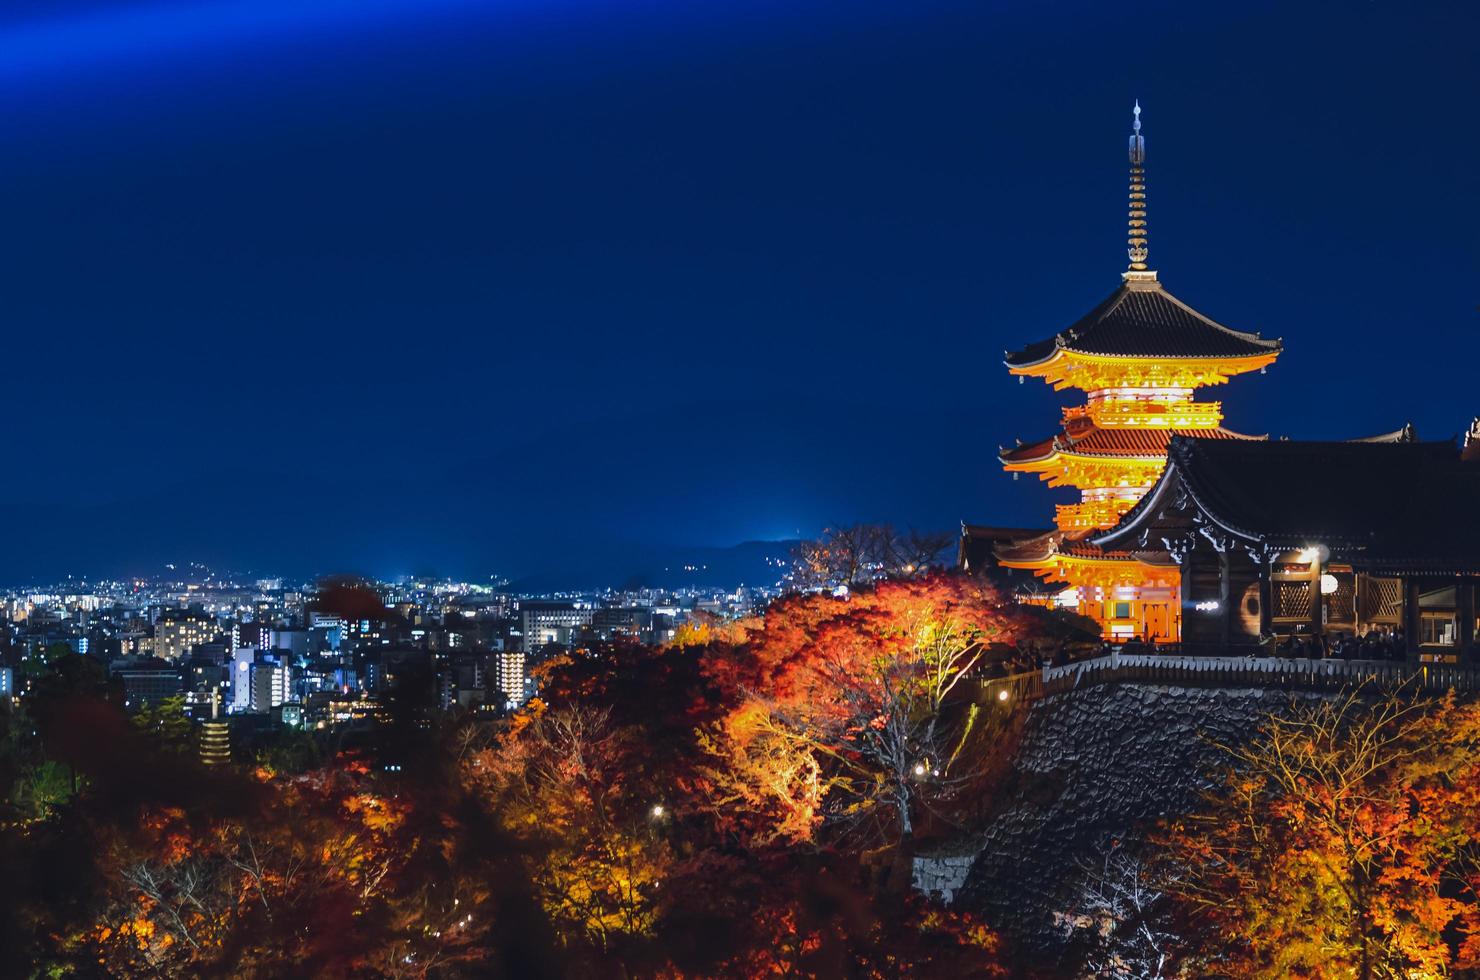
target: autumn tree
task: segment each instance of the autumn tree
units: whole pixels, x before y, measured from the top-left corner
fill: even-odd
[[[724,774],[713,777],[717,807],[741,806],[744,812],[769,811],[776,822],[772,834],[796,840],[824,819],[853,824],[876,822],[890,840],[904,841],[914,833],[917,806],[943,795],[983,758],[979,752],[963,752],[981,717],[962,685],[993,643],[1012,639],[1017,621],[991,588],[960,576],[939,575],[885,583],[847,596],[797,595],[773,607],[741,656],[712,666],[743,694],[741,705],[706,733],[704,744]]]
[[[1361,692],[1272,715],[1252,743],[1229,748],[1233,763],[1227,778],[1196,815],[1172,822],[1164,837],[1165,853],[1178,871],[1174,888],[1195,931],[1189,935],[1203,969],[1247,977],[1442,977],[1459,967],[1477,967],[1480,908],[1476,901],[1475,835],[1480,815],[1480,705],[1417,701],[1403,690],[1371,700]]]
[[[604,952],[652,932],[656,917],[656,892],[668,867],[668,850],[659,833],[666,816],[661,800],[641,780],[640,748],[631,731],[614,727],[608,710],[571,704],[546,711],[538,705],[522,715],[496,745],[474,753],[464,761],[465,778],[480,792],[503,826],[533,856],[530,872],[549,917],[566,931],[569,943],[590,942]]]
[[[1007,976],[1002,939],[970,912],[944,909],[915,895],[891,896],[880,891],[870,870],[857,854],[831,849],[786,848],[735,853],[706,852],[702,865],[672,883],[665,908],[666,946],[674,967],[664,975],[704,977],[834,977],[889,978],[904,977],[997,978]]]
[[[1177,953],[1181,944],[1171,919],[1170,889],[1178,884],[1169,862],[1148,861],[1140,852],[1141,848],[1117,835],[1099,841],[1093,857],[1079,860],[1082,875],[1072,907],[1061,917],[1069,943],[1080,948],[1083,973],[1104,980],[1165,980],[1180,974]]]
[[[719,826],[751,845],[811,842],[822,820],[824,801],[835,780],[826,774],[820,755],[806,738],[800,736],[762,699],[754,699],[698,733],[698,746],[707,756],[696,769],[704,792],[705,805]]]
[[[435,797],[388,792],[364,765],[342,762],[288,779],[261,771],[257,791],[244,810],[189,814],[177,807],[147,807],[137,828],[118,827],[103,835],[104,900],[91,926],[69,940],[72,949],[117,975],[198,976],[206,975],[446,977],[457,965],[494,960],[489,930],[494,921],[488,869],[462,853],[466,840],[452,814],[430,805]]]
[[[911,529],[901,532],[889,525],[855,524],[827,528],[819,538],[801,542],[793,549],[790,576],[791,584],[801,590],[851,588],[886,577],[900,578],[923,574],[939,568],[941,556],[952,540],[952,535],[921,532]]]

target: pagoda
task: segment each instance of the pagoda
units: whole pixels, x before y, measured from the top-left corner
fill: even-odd
[[[201,762],[208,766],[221,765],[230,762],[230,741],[227,723],[219,718],[220,693],[218,688],[213,688],[211,695],[211,718],[202,724],[200,734],[199,751]]]
[[[1117,290],[1068,329],[1004,356],[1008,371],[1020,378],[1039,377],[1059,390],[1074,388],[1085,393],[1085,403],[1063,409],[1061,428],[1049,436],[1001,450],[999,457],[1007,472],[1036,474],[1051,486],[1077,488],[1079,501],[1058,506],[1052,530],[998,534],[992,546],[998,566],[1030,570],[1056,589],[1051,601],[1099,621],[1106,638],[1144,637],[1170,641],[1180,636],[1179,572],[1166,552],[1102,550],[1085,539],[1095,531],[1111,528],[1150,489],[1166,466],[1169,442],[1176,434],[1218,439],[1264,439],[1226,430],[1219,402],[1194,400],[1196,390],[1270,365],[1281,352],[1281,341],[1231,329],[1196,311],[1166,291],[1148,264],[1145,146],[1137,102],[1129,145],[1128,267]]]

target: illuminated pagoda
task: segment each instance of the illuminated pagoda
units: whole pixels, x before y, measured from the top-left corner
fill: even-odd
[[[218,717],[220,699],[219,690],[214,688],[211,693],[211,718],[202,724],[200,732],[199,752],[202,763],[208,766],[222,765],[230,762],[230,741],[227,723]]]
[[[1224,429],[1220,403],[1194,400],[1194,391],[1270,365],[1281,352],[1281,342],[1230,329],[1196,311],[1166,291],[1148,264],[1145,146],[1137,102],[1129,145],[1128,266],[1116,291],[1065,331],[1004,356],[1009,371],[1020,378],[1039,377],[1059,390],[1074,388],[1085,392],[1085,404],[1064,408],[1061,429],[1050,436],[1000,451],[1000,460],[1008,472],[1036,474],[1052,486],[1079,489],[1079,502],[1058,506],[1053,530],[1034,532],[964,526],[962,547],[963,565],[985,548],[997,566],[1030,570],[1056,589],[1051,600],[1100,622],[1105,637],[1139,636],[1175,640],[1180,631],[1179,572],[1166,552],[1105,550],[1085,540],[1092,532],[1112,527],[1153,486],[1166,466],[1169,441],[1178,434],[1230,440],[1265,439]]]

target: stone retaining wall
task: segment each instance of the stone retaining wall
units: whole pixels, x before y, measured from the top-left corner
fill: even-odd
[[[1015,762],[1015,781],[1004,809],[979,836],[915,858],[915,887],[980,912],[1024,947],[1050,954],[1065,941],[1055,919],[1069,909],[1083,879],[1082,862],[1092,861],[1098,846],[1110,835],[1135,842],[1137,828],[1161,817],[1188,811],[1228,758],[1218,746],[1248,739],[1265,715],[1323,695],[1246,689],[1194,688],[1128,683],[1093,687],[1045,697],[1032,705]]]

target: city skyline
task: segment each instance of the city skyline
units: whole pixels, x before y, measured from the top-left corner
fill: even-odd
[[[496,569],[463,576],[429,566],[385,574],[339,565],[328,565],[315,569],[215,566],[199,562],[169,562],[147,567],[139,563],[127,574],[99,574],[23,575],[0,582],[0,594],[77,594],[99,588],[244,588],[266,580],[312,588],[318,583],[345,580],[394,585],[416,583],[457,585],[531,597],[561,594],[595,595],[627,591],[693,589],[776,588],[786,579],[801,541],[746,542],[726,548],[658,550],[649,548],[633,554],[625,566],[612,565],[613,572],[595,566],[574,564],[564,571],[528,574]],[[941,549],[935,564],[946,566],[953,546]]]
[[[1422,438],[1449,438],[1470,421],[1475,348],[1473,132],[1434,93],[1475,88],[1463,9],[1374,5],[1331,21],[1318,4],[1279,12],[1265,5],[1191,11],[1167,3],[1127,14],[1074,3],[1054,20],[978,5],[717,4],[634,13],[591,2],[549,6],[385,3],[21,4],[0,16],[0,159],[11,405],[23,473],[0,496],[15,517],[0,579],[120,574],[181,560],[286,570],[553,574],[628,561],[630,554],[812,536],[825,524],[884,521],[936,530],[979,515],[1040,523],[1051,494],[1007,481],[994,450],[1062,403],[1052,392],[1014,386],[1001,370],[1000,351],[1066,324],[1114,286],[1121,261],[1124,134],[1134,98],[1144,106],[1156,265],[1169,288],[1229,326],[1283,337],[1287,352],[1267,376],[1216,393],[1245,431],[1309,438],[1361,437],[1413,422]]]

